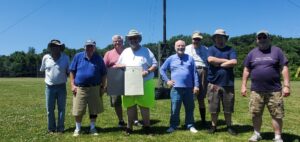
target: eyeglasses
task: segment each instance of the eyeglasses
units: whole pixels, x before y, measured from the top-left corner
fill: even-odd
[[[258,36],[257,39],[259,40],[263,39],[267,39],[268,37],[265,35],[261,35],[263,36]]]
[[[193,38],[193,40],[198,41],[202,40],[199,38]]]

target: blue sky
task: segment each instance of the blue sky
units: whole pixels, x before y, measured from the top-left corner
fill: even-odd
[[[130,29],[136,29],[144,34],[142,43],[156,42],[162,40],[162,0],[1,0],[0,3],[0,55],[8,55],[16,51],[27,51],[29,47],[34,47],[39,54],[51,39],[55,38],[59,39],[69,47],[77,49],[82,47],[84,43],[87,39],[94,39],[97,43],[98,47],[103,48],[111,43],[111,37],[115,34],[126,35]],[[287,37],[300,37],[300,1],[296,0],[167,0],[167,39],[173,36],[181,34],[189,35],[195,30],[211,34],[218,28],[224,28],[230,36],[237,36],[252,33],[262,29],[267,29],[270,33]]]

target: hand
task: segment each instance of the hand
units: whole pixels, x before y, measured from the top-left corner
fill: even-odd
[[[123,64],[117,64],[112,67],[121,68],[125,68],[127,66]]]
[[[193,92],[193,94],[198,95],[199,95],[199,88],[198,87],[194,87]]]
[[[248,96],[247,95],[247,90],[246,86],[242,85],[241,90],[241,95],[244,97]]]
[[[73,95],[76,96],[77,92],[77,86],[73,85],[72,84],[71,88]]]
[[[290,96],[290,88],[286,86],[284,86],[282,90],[282,93],[284,97],[286,97]]]
[[[149,71],[145,70],[147,71],[142,71],[142,76],[144,77],[149,74]]]
[[[167,83],[167,84],[169,87],[173,87],[175,85],[175,81],[171,80],[170,79]]]

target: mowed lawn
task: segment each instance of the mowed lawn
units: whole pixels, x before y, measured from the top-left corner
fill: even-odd
[[[68,93],[66,111],[66,118],[65,122],[66,130],[65,134],[56,134],[52,135],[46,134],[47,127],[44,90],[45,86],[44,82],[42,78],[0,78],[0,141],[64,141],[125,141],[129,142],[138,141],[176,141],[180,142],[185,141],[222,142],[226,142],[247,141],[252,134],[252,125],[248,109],[249,96],[243,98],[240,94],[240,80],[236,80],[236,99],[235,112],[233,115],[233,120],[234,128],[239,131],[239,136],[232,136],[227,133],[223,115],[221,114],[217,134],[208,134],[206,128],[200,127],[199,119],[200,120],[198,107],[196,107],[195,112],[196,128],[200,131],[194,135],[181,127],[179,130],[171,134],[165,132],[169,125],[170,107],[170,100],[162,100],[156,101],[156,106],[151,111],[151,122],[154,135],[149,136],[141,134],[141,127],[134,127],[134,134],[126,137],[121,129],[117,128],[117,118],[112,107],[110,107],[109,98],[105,94],[104,99],[105,112],[98,117],[97,126],[99,133],[98,137],[87,134],[89,127],[89,120],[86,114],[83,121],[83,129],[85,133],[76,138],[72,137],[75,124],[73,116],[71,115],[72,99],[72,95],[68,83]],[[286,117],[284,118],[283,139],[288,142],[293,141],[300,141],[300,83],[300,82],[291,82],[292,92],[291,96],[285,99],[285,107]],[[264,141],[270,141],[274,138],[269,115],[266,108],[263,119],[262,134]],[[184,110],[182,106],[181,113],[181,126],[184,122]],[[211,119],[207,112],[207,120]],[[124,110],[124,117],[126,115]]]

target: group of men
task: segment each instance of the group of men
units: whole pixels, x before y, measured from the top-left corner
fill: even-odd
[[[143,120],[143,130],[146,134],[150,134],[150,110],[154,105],[154,72],[157,68],[157,62],[152,52],[147,48],[140,45],[142,38],[141,34],[135,30],[130,30],[126,37],[130,47],[125,49],[123,47],[123,40],[122,36],[118,35],[113,36],[112,39],[114,48],[105,54],[104,59],[95,53],[96,47],[96,42],[91,40],[86,41],[84,47],[85,51],[76,54],[70,64],[68,56],[63,53],[64,45],[58,40],[51,40],[48,46],[50,53],[44,56],[42,62],[41,71],[45,71],[46,93],[46,104],[48,119],[48,133],[64,132],[64,120],[66,100],[66,83],[68,74],[70,74],[71,87],[73,94],[73,101],[72,114],[75,116],[76,126],[73,136],[80,135],[82,118],[88,105],[90,118],[90,133],[94,135],[98,135],[95,126],[97,115],[103,111],[103,103],[102,96],[107,87],[106,68],[114,68],[130,66],[141,66],[143,70],[142,74],[144,82],[144,95],[136,97],[128,96],[111,96],[111,106],[114,107],[121,127],[126,125],[122,113],[122,106],[127,109],[128,122],[125,133],[129,136],[132,132],[132,126],[137,118],[137,105],[140,109]],[[203,37],[199,31],[192,34],[192,44],[187,46],[183,40],[179,40],[175,42],[175,54],[168,57],[160,68],[159,72],[165,82],[171,89],[170,93],[171,103],[170,126],[167,130],[168,134],[174,132],[180,123],[180,113],[181,103],[183,103],[185,110],[185,127],[193,133],[198,133],[194,125],[194,97],[198,99],[201,123],[204,127],[206,123],[206,116],[205,99],[207,96],[208,104],[208,109],[211,115],[211,126],[208,132],[214,134],[217,130],[217,125],[218,115],[220,111],[220,103],[222,103],[228,133],[232,135],[238,135],[232,126],[232,114],[234,110],[235,91],[234,86],[234,73],[233,69],[237,62],[237,54],[234,49],[226,44],[229,37],[223,29],[217,29],[212,36],[213,44],[210,48],[200,44]],[[272,45],[269,33],[265,30],[257,32],[256,38],[257,47],[250,51],[244,61],[244,67],[241,94],[246,97],[247,87],[247,81],[250,75],[251,81],[251,93],[249,106],[249,110],[252,116],[254,132],[249,141],[258,141],[262,139],[260,132],[264,107],[266,104],[272,118],[272,124],[275,134],[274,141],[278,142],[283,141],[281,137],[284,113],[283,104],[283,97],[290,96],[290,88],[288,66],[288,62],[281,49]],[[58,122],[56,126],[54,111],[56,100],[58,105]],[[282,74],[283,80],[283,86],[281,85],[280,74]]]

